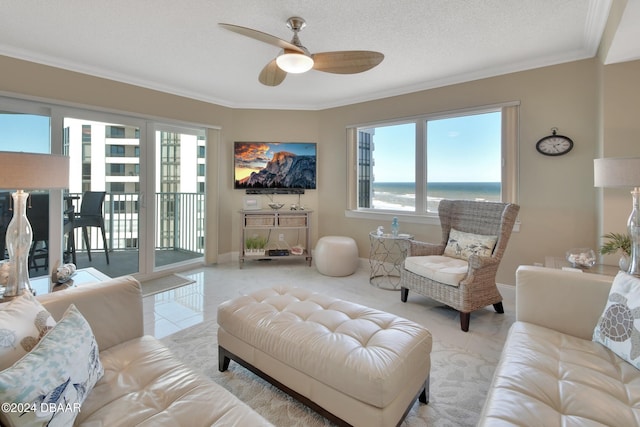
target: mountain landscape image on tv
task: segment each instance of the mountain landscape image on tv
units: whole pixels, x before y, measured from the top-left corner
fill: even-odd
[[[295,190],[316,189],[316,143],[302,142],[234,142],[234,188],[260,191]]]

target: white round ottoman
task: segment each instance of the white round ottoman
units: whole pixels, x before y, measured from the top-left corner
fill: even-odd
[[[316,267],[321,274],[329,276],[347,276],[352,274],[357,270],[359,262],[357,246],[355,240],[349,237],[339,236],[324,236],[319,239],[316,245],[314,256]]]

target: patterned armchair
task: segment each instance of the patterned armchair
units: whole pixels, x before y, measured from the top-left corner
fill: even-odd
[[[471,312],[492,304],[498,313],[503,313],[502,297],[495,283],[495,277],[519,211],[517,204],[458,200],[442,200],[439,205],[439,214],[442,231],[442,241],[438,244],[433,244],[411,240],[408,255],[401,270],[401,300],[405,303],[411,290],[445,304],[460,312],[461,330],[468,332]]]

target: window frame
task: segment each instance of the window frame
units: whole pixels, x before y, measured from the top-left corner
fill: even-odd
[[[408,223],[439,224],[437,213],[426,212],[427,163],[426,152],[428,141],[426,141],[426,130],[428,121],[480,114],[497,111],[501,111],[501,200],[506,203],[518,203],[519,175],[518,171],[519,123],[519,101],[502,103],[440,112],[436,112],[415,116],[350,125],[346,129],[347,153],[347,208],[344,215],[349,218],[372,219],[384,221],[388,221],[395,216]],[[415,158],[416,194],[416,211],[389,210],[358,207],[358,129],[379,127],[395,125],[406,123],[415,123],[416,129],[416,154]]]

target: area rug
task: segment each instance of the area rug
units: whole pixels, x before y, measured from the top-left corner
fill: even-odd
[[[239,365],[232,361],[227,372],[218,372],[217,341],[217,322],[208,321],[162,339],[178,358],[225,388],[251,407],[274,425],[280,427],[303,427],[332,426],[330,422]],[[428,406],[416,402],[401,426],[407,427],[429,426],[450,427],[476,426],[497,362],[488,360],[484,357],[436,340],[431,355],[431,363],[430,400]]]
[[[152,295],[190,284],[196,282],[193,279],[176,274],[172,274],[146,281],[141,282],[142,294],[146,296]]]

